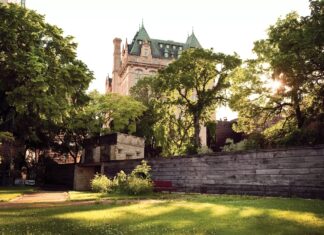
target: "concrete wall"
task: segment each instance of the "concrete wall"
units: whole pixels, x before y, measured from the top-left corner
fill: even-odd
[[[90,190],[90,181],[94,176],[96,172],[97,169],[94,167],[83,167],[76,165],[74,169],[74,182],[73,189],[82,191],[83,190]]]
[[[154,180],[162,180],[171,181],[177,191],[211,193],[244,194],[257,195],[282,196],[294,196],[310,198],[324,198],[324,146],[308,148],[274,150],[254,151],[242,153],[220,154],[211,154],[203,156],[194,156],[152,159],[148,160],[152,168],[152,176]],[[141,160],[130,160],[128,161],[119,161],[105,163],[104,170],[105,174],[112,177],[121,170],[129,173]]]
[[[152,159],[148,161],[152,168],[152,175],[154,180],[164,180],[171,181],[178,191],[212,193],[244,194],[278,196],[293,196],[315,198],[324,198],[324,146],[319,147],[296,149],[270,150],[230,154],[214,154],[202,156],[162,159]],[[105,167],[106,174],[111,176],[121,169],[128,171],[141,161],[124,161],[118,163],[114,162],[108,163]]]

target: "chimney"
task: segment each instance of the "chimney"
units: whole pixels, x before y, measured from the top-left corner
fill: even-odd
[[[113,61],[112,81],[112,92],[118,93],[119,89],[119,80],[120,80],[118,75],[121,65],[121,41],[123,41],[119,38],[115,38],[113,41],[114,46]]]
[[[121,41],[123,41],[119,38],[115,38],[113,41],[114,47],[114,51],[113,58],[114,56],[113,69],[113,73],[116,72],[118,72],[120,68],[121,62]]]

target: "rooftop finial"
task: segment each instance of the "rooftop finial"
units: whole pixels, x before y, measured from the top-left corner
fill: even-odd
[[[144,21],[142,17],[142,28],[144,28]]]
[[[194,27],[192,25],[192,34],[194,34]]]

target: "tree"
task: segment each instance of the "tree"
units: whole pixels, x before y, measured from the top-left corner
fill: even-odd
[[[76,52],[76,44],[71,36],[64,37],[62,30],[57,27],[44,22],[44,17],[33,11],[20,7],[15,4],[10,4],[6,6],[0,3],[0,131],[9,131],[18,139],[24,142],[27,147],[37,147],[45,145],[52,128],[59,124],[62,124],[64,119],[77,107],[86,103],[88,99],[86,94],[86,90],[93,77],[92,73],[83,62],[77,59]]]
[[[217,104],[221,104],[227,101],[225,90],[228,86],[227,79],[226,79],[231,71],[241,64],[241,60],[235,55],[226,55],[222,53],[215,53],[211,50],[197,49],[188,49],[183,53],[179,59],[170,64],[164,69],[159,72],[158,77],[160,81],[162,90],[167,94],[164,102],[174,105],[187,114],[191,116],[194,130],[194,135],[192,139],[192,144],[194,149],[200,148],[200,140],[199,136],[200,130],[200,125],[204,123],[210,119],[211,113],[216,107]]]
[[[136,120],[142,115],[146,108],[139,102],[135,101],[132,97],[111,93],[103,95],[98,93],[97,91],[94,91],[89,94],[90,100],[88,104],[78,109],[70,116],[64,119],[62,125],[58,126],[57,131],[53,137],[54,142],[51,146],[57,151],[71,155],[76,163],[77,158],[83,148],[84,140],[89,137],[98,136],[103,133],[122,132],[133,133],[136,129]]]
[[[146,152],[147,156],[156,156],[161,154],[164,156],[172,156],[182,154],[186,152],[187,148],[190,144],[190,136],[193,132],[193,128],[190,116],[184,112],[183,108],[177,107],[169,102],[165,102],[168,100],[168,95],[161,88],[161,80],[155,76],[148,76],[150,77],[145,77],[138,81],[131,89],[131,95],[137,100],[143,103],[148,108],[146,110],[137,123],[137,127],[136,134],[145,138]]]
[[[268,137],[276,133],[276,137],[283,137],[285,134],[304,129],[314,121],[318,121],[323,122],[324,118],[324,56],[323,52],[324,48],[324,26],[323,1],[310,1],[310,6],[311,12],[310,16],[301,17],[294,13],[290,13],[283,19],[279,19],[276,24],[270,27],[268,31],[268,38],[255,42],[254,51],[257,55],[257,59],[248,61],[248,66],[236,71],[232,81],[231,90],[234,95],[231,104],[233,109],[239,111],[239,120],[237,129],[249,133],[257,129],[261,130]],[[271,89],[271,85],[275,80],[279,86],[277,89]]]

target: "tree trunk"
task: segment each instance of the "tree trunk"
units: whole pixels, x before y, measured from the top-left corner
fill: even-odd
[[[193,115],[194,121],[194,146],[197,151],[198,149],[201,145],[200,140],[200,126],[199,119],[200,119],[199,115],[195,114]]]
[[[298,128],[301,129],[304,123],[304,119],[302,113],[300,109],[300,106],[297,92],[294,92],[293,96],[293,100],[296,117],[297,123]]]

